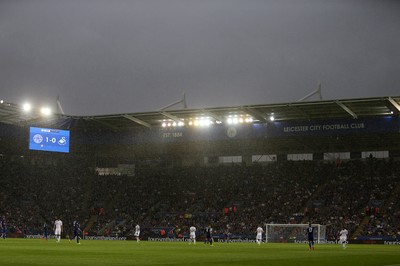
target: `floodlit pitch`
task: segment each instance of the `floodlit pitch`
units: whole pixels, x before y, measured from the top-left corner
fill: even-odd
[[[274,244],[270,243],[258,245],[254,243],[217,243],[213,246],[205,245],[199,241],[197,245],[190,245],[186,242],[166,243],[142,241],[138,243],[134,241],[99,241],[83,240],[81,246],[64,239],[58,244],[54,239],[48,241],[36,239],[7,239],[0,242],[0,265],[94,265],[98,266],[103,265],[308,265],[372,265],[400,265],[400,245],[348,245],[347,249],[343,249],[340,245],[316,245],[315,250],[311,252],[306,244]]]

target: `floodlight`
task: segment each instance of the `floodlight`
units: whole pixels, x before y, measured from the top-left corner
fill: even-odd
[[[188,126],[190,126],[194,125],[193,124],[192,120],[191,122],[190,120],[188,124],[190,125]]]
[[[164,121],[162,124],[162,127],[166,127],[167,125]]]
[[[40,111],[42,114],[47,116],[51,114],[51,109],[47,107],[42,107]]]
[[[31,110],[31,105],[28,103],[24,103],[22,107],[23,111],[28,112]]]
[[[275,120],[274,113],[271,113],[270,117],[270,121],[274,121]]]
[[[0,100],[0,104],[3,104],[5,102],[2,100]]]
[[[184,126],[184,122],[180,121],[179,123],[178,121],[178,126]]]
[[[210,125],[210,121],[208,120],[202,120],[204,119],[200,120],[200,126],[209,126]]]
[[[176,127],[177,123],[175,122],[173,122],[172,125],[174,127]]]

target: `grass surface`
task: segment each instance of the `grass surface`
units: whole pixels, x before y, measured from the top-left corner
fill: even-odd
[[[307,245],[299,244],[264,244],[260,246],[254,243],[217,243],[213,246],[205,245],[201,242],[194,246],[181,242],[175,243],[143,242],[137,243],[133,241],[107,241],[83,240],[81,246],[63,239],[61,243],[56,243],[53,239],[48,241],[33,239],[0,239],[0,265],[94,265],[98,266],[103,265],[308,265],[333,265],[337,266],[350,265],[400,265],[400,246],[376,245],[348,245],[347,249],[342,249],[341,245],[317,245],[314,251],[309,251]]]

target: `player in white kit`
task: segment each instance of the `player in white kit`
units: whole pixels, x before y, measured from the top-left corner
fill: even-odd
[[[189,228],[190,234],[190,239],[189,244],[193,243],[195,246],[196,242],[196,227],[192,226]]]
[[[262,241],[262,235],[264,231],[261,227],[258,227],[256,231],[257,232],[256,239],[257,244],[260,245]]]
[[[56,218],[55,222],[54,223],[54,232],[56,239],[57,242],[60,242],[61,238],[61,236],[63,229],[63,224],[61,220]]]
[[[347,229],[344,229],[339,232],[340,237],[339,240],[339,244],[342,244],[343,248],[346,248],[347,243],[347,239],[348,231]]]
[[[140,240],[139,238],[140,234],[140,226],[138,225],[135,226],[135,231],[134,235],[136,238],[137,242],[141,241]]]

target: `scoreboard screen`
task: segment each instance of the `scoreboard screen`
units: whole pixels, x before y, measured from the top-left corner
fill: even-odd
[[[68,130],[51,129],[45,128],[30,127],[30,132],[29,149],[32,150],[48,151],[57,152],[69,153],[70,135],[70,131]]]

